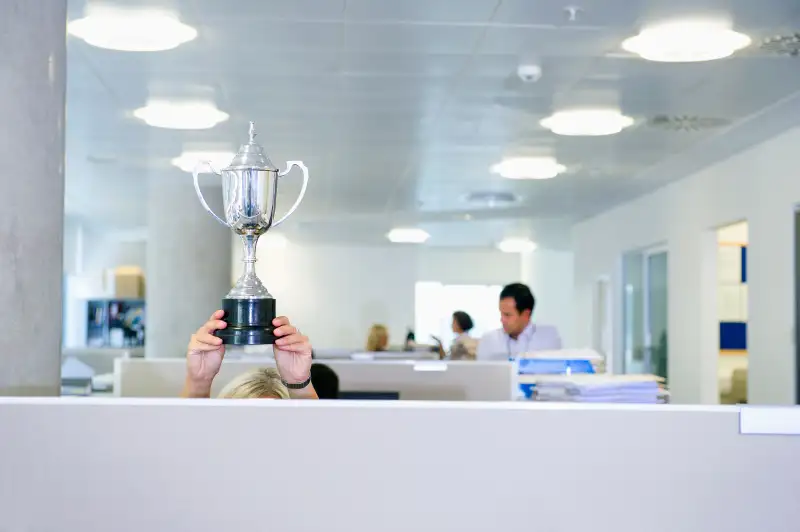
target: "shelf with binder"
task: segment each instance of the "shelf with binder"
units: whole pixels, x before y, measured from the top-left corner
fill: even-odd
[[[146,305],[144,299],[91,299],[86,301],[87,322],[86,327],[86,346],[95,348],[106,347],[119,348],[144,346],[145,338],[145,315]]]

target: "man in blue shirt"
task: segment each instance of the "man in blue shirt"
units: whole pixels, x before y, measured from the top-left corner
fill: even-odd
[[[560,337],[556,328],[551,326],[534,325],[531,319],[535,304],[535,298],[528,286],[521,283],[513,283],[504,287],[500,294],[499,308],[501,317],[502,328],[484,334],[478,346],[477,355],[477,360],[508,360],[516,357],[521,354],[539,351],[556,350],[561,349],[562,345]]]

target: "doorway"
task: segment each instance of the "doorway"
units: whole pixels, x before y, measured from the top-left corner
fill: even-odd
[[[717,301],[719,328],[719,351],[717,373],[720,404],[747,404],[748,358],[747,338],[748,316],[747,252],[749,240],[749,227],[747,221],[739,221],[717,229]]]
[[[623,373],[632,374],[652,374],[667,379],[668,367],[668,253],[665,245],[626,253],[623,257]]]

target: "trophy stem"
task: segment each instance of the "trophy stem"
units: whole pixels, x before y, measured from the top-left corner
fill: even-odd
[[[257,260],[256,253],[256,246],[260,235],[250,234],[241,235],[244,247],[243,261],[244,265],[244,276],[255,276],[255,264]]]
[[[272,297],[256,274],[255,264],[257,260],[256,255],[256,246],[260,235],[254,234],[244,234],[242,237],[244,252],[242,260],[244,266],[242,274],[226,298],[239,299],[247,299],[270,298]]]

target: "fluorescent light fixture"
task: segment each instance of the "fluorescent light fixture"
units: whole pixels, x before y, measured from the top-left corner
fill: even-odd
[[[277,233],[268,232],[260,238],[260,242],[268,249],[282,249],[287,247],[288,243],[288,239],[284,235]]]
[[[534,251],[537,247],[535,243],[525,238],[506,238],[497,244],[497,248],[501,251],[507,253],[522,253]]]
[[[662,62],[697,62],[714,60],[728,57],[751,44],[751,37],[734,31],[723,22],[715,21],[688,20],[686,21],[674,21],[646,27],[636,36],[626,39],[622,44],[622,48],[647,60]]]
[[[429,239],[430,235],[422,229],[412,228],[395,228],[388,232],[386,236],[392,243],[415,243],[417,244],[426,242]]]
[[[540,121],[540,125],[558,135],[571,136],[600,136],[617,134],[634,123],[633,118],[624,115],[614,109],[601,109],[575,109],[556,112],[551,116]]]
[[[162,10],[144,9],[123,9],[107,7],[95,7],[90,9],[86,17],[69,22],[67,29],[69,33],[96,47],[118,51],[145,52],[163,51],[173,49],[196,38],[197,30],[184,24],[173,14]]]
[[[134,110],[133,115],[153,127],[172,129],[193,130],[210,129],[229,118],[228,114],[218,109],[213,102],[197,101],[172,102],[165,100],[150,100],[146,106]]]
[[[235,156],[234,152],[220,151],[186,151],[171,161],[173,165],[186,172],[193,172],[194,170],[201,161],[209,161],[215,170],[219,170],[229,165]],[[203,174],[211,171],[206,167],[201,169]]]
[[[509,179],[548,179],[553,178],[566,170],[565,166],[557,162],[555,158],[551,157],[516,157],[506,159],[492,166],[490,171]]]

